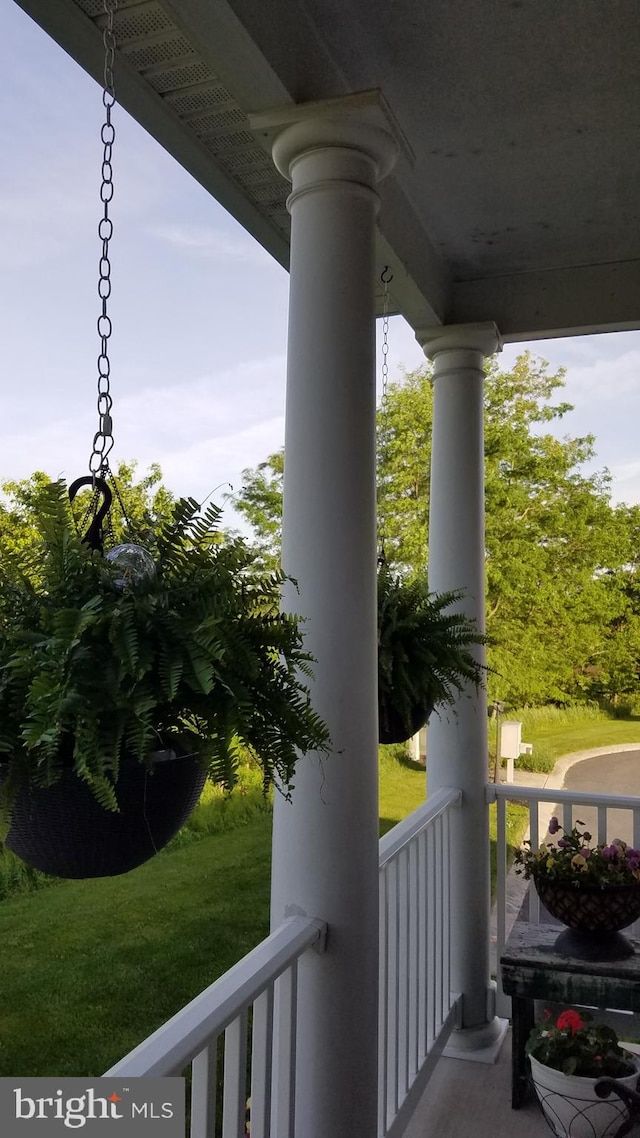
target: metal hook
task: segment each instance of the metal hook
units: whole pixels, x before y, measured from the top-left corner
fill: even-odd
[[[68,492],[70,503],[74,500],[80,488],[84,486],[90,486],[102,496],[104,500],[102,504],[97,510],[93,519],[82,541],[92,549],[103,553],[103,531],[102,522],[111,505],[112,495],[110,488],[103,479],[94,475],[77,478],[69,487]]]
[[[393,274],[390,270],[390,268],[387,264],[380,275],[380,281],[384,284],[389,284],[393,279]],[[389,274],[388,276],[385,274]]]

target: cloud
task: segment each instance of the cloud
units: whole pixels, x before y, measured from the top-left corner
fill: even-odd
[[[640,461],[634,460],[632,461],[612,464],[610,470],[613,478],[612,499],[615,503],[640,503]]]
[[[115,402],[114,409],[114,466],[121,460],[138,459],[139,469],[145,469],[153,462],[160,463],[166,485],[176,493],[202,500],[220,484],[230,482],[236,492],[240,487],[242,469],[256,465],[283,444],[285,358],[276,355],[265,359],[244,361],[214,377],[201,375],[186,382],[156,389],[147,386]],[[28,427],[25,420],[0,434],[1,480],[27,477],[37,468],[55,477],[62,473],[69,480],[86,471],[95,424],[91,406],[69,416],[50,417],[43,423]]]
[[[247,233],[230,234],[214,227],[175,223],[151,227],[148,232],[162,242],[178,249],[201,257],[218,261],[229,261],[244,264],[252,264],[266,267],[273,263],[270,255],[253,239]]]

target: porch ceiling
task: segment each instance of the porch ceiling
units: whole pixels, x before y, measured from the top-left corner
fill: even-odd
[[[640,67],[640,6],[621,0],[431,0],[175,0],[121,0],[115,22],[120,55],[117,78],[119,100],[283,265],[288,259],[287,186],[249,128],[247,113],[379,87],[409,144],[393,175],[381,187],[379,264],[389,262],[394,270],[393,302],[412,324],[495,320],[506,339],[640,327]],[[83,67],[100,80],[102,69],[102,0],[17,0]]]

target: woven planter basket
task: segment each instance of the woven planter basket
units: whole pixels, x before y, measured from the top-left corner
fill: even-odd
[[[569,928],[582,932],[601,934],[613,933],[630,925],[640,917],[640,884],[600,886],[582,883],[578,888],[558,881],[537,879],[535,885],[541,902],[550,913]]]
[[[124,756],[115,788],[121,812],[107,811],[99,805],[89,787],[70,770],[64,770],[61,779],[48,789],[25,784],[18,792],[11,808],[11,822],[5,845],[26,863],[47,874],[63,878],[82,879],[121,875],[144,863],[169,842],[187,820],[197,804],[207,776],[196,756],[180,757],[158,762],[149,770],[142,764]]]

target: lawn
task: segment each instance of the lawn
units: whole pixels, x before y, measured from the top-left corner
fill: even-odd
[[[546,771],[552,770],[556,760],[561,756],[580,751],[633,743],[640,745],[640,718],[633,716],[618,720],[597,707],[526,709],[509,713],[508,718],[522,721],[522,739],[533,744],[533,756],[523,756],[518,765],[523,769]]]
[[[246,825],[163,853],[124,877],[83,882],[69,882],[0,903],[0,941],[3,945],[0,1024],[0,1075],[99,1075],[259,942],[268,932],[271,816],[262,814]]]

